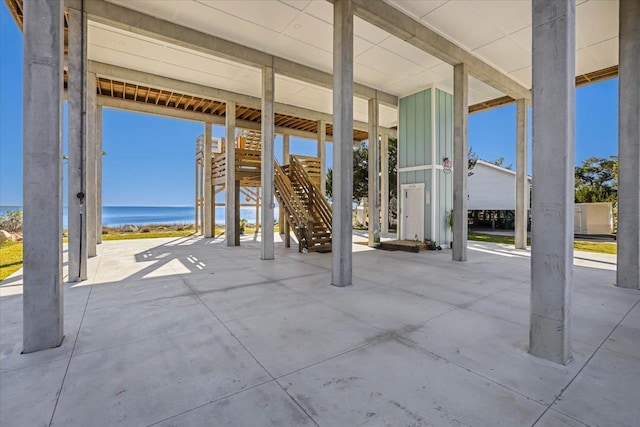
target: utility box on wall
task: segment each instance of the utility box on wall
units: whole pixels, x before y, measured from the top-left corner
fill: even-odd
[[[399,106],[398,148],[399,202],[400,206],[399,221],[401,239],[430,239],[441,245],[448,244],[452,239],[452,232],[448,225],[448,214],[453,208],[453,179],[452,175],[453,143],[453,95],[436,88],[431,88],[400,99]],[[419,210],[417,203],[423,204]]]

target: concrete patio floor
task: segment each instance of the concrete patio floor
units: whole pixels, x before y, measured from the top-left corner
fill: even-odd
[[[259,243],[245,240],[240,248],[227,248],[219,239],[179,238],[103,242],[98,256],[89,261],[90,281],[65,286],[65,340],[59,348],[22,356],[22,303],[20,273],[2,283],[0,303],[0,426],[150,426],[221,425],[238,426],[356,425],[425,426],[637,426],[640,419],[640,292],[615,288],[615,257],[576,253],[573,311],[574,360],[565,367],[528,355],[530,252],[514,250],[504,245],[470,242],[469,262],[455,263],[448,250],[413,253],[376,251],[354,244],[354,286],[342,289],[330,286],[330,254],[302,254],[276,243],[276,261],[260,261]]]

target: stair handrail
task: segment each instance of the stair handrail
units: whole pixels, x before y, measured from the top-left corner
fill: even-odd
[[[292,155],[290,158],[291,169],[290,173],[295,175],[299,178],[300,184],[304,186],[306,191],[312,202],[315,209],[318,213],[330,232],[332,231],[332,209],[327,200],[321,193],[320,189],[309,176],[303,164],[303,162],[300,156]]]
[[[311,230],[315,221],[314,219],[304,206],[295,192],[289,178],[284,172],[278,162],[274,158],[274,185],[276,188],[276,194],[280,194],[282,200],[278,201],[283,204],[288,214],[292,216],[298,228],[303,228]]]

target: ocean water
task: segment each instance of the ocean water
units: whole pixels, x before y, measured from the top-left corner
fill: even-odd
[[[102,211],[103,217],[103,225],[108,226],[119,226],[127,224],[141,225],[154,224],[193,224],[195,220],[194,206],[171,207],[161,206],[104,206]],[[245,219],[250,223],[255,223],[256,219],[256,209],[252,207],[241,207],[240,212],[241,219]],[[215,214],[215,220],[216,224],[225,224],[225,207],[216,207]],[[21,209],[21,206],[0,206],[0,215],[11,210]],[[63,208],[63,228],[67,229],[67,208]],[[276,221],[278,218],[278,211],[276,208],[274,214]]]

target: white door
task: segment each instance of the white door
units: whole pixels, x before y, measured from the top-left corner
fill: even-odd
[[[415,240],[424,241],[424,188],[406,188],[401,191],[403,191],[403,239],[408,240]]]

